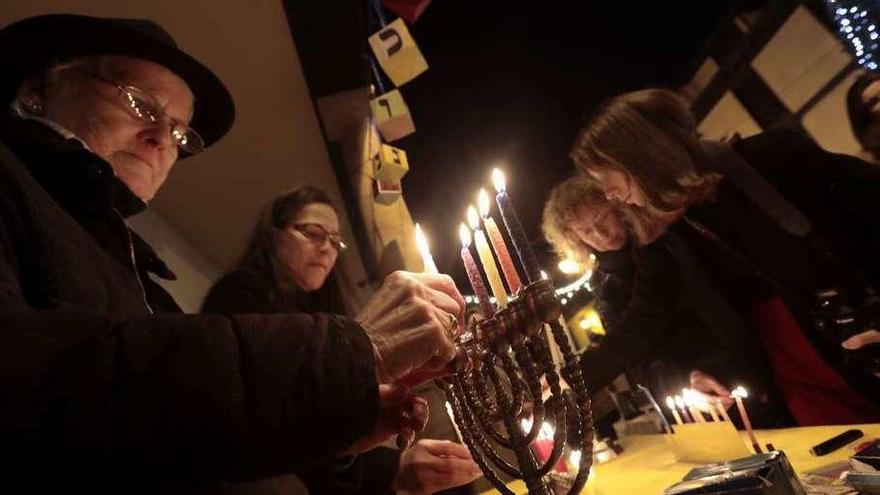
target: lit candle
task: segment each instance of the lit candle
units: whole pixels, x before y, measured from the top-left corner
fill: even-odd
[[[682,390],[682,394],[684,402],[688,409],[691,415],[697,423],[706,423],[705,419],[701,412],[696,408],[696,402],[694,399],[694,392],[686,388]]]
[[[470,206],[467,211],[467,216],[468,222],[474,231],[474,238],[479,258],[493,294],[497,302],[499,308],[504,308],[507,304],[507,295],[490,248],[484,233],[479,227],[479,215],[474,207]]]
[[[439,272],[431,254],[427,240],[419,224],[415,223],[415,233],[416,243],[423,262],[423,270],[425,273],[438,274]]]
[[[731,391],[731,395],[734,399],[736,403],[748,435],[756,454],[762,453],[762,450],[756,438],[752,429],[751,423],[743,403],[743,399],[749,397],[746,390],[743,386],[739,386]]]
[[[461,432],[456,422],[451,404],[446,400],[445,405],[449,419],[452,424],[460,444],[464,444]]]
[[[675,396],[674,399],[676,405],[681,412],[684,418],[685,422],[693,422],[693,419],[689,416],[687,411],[686,406],[681,396]]]
[[[521,264],[526,274],[527,282],[533,282],[540,279],[540,268],[510,199],[506,191],[506,180],[500,169],[495,168],[492,173],[493,184],[496,191],[496,202]]]
[[[483,223],[493,249],[500,265],[511,294],[516,294],[522,285],[506,244],[498,227],[493,218],[489,215],[490,203],[489,197],[485,189],[480,189],[478,196],[478,206],[480,214],[483,219]]]
[[[460,240],[462,244],[461,257],[463,263],[472,288],[479,302],[481,310],[484,316],[489,317],[493,314],[493,310],[488,293],[480,274],[479,269],[469,249],[471,242],[471,233],[469,228],[462,222],[459,229]]]
[[[681,417],[676,409],[676,405],[674,400],[671,396],[667,396],[666,400],[666,404],[672,413],[675,420],[678,425],[682,425],[683,423]]]
[[[728,414],[726,409],[723,404],[720,398],[716,400],[716,406],[721,415],[725,421],[731,423],[731,420]]]

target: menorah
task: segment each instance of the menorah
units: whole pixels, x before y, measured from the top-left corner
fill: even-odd
[[[587,481],[592,463],[593,431],[590,397],[566,332],[561,323],[562,307],[551,281],[544,277],[507,193],[503,174],[496,168],[493,173],[497,204],[526,281],[524,286],[499,228],[490,216],[489,196],[483,189],[478,196],[479,213],[471,206],[467,213],[470,229],[463,223],[459,229],[462,242],[461,258],[480,307],[481,318],[475,319],[468,329],[455,337],[459,353],[454,361],[454,373],[437,381],[446,393],[463,440],[485,475],[501,493],[514,495],[505,485],[496,468],[508,476],[524,480],[530,494],[550,494],[547,478],[567,448],[581,453],[568,493],[576,495]],[[554,425],[553,446],[547,459],[538,459],[531,447],[546,420]],[[417,223],[416,236],[426,271],[437,272],[426,238]],[[490,298],[471,250],[471,228],[473,232],[477,251],[494,297]],[[499,450],[513,451],[516,465],[507,460]],[[506,291],[496,264],[496,258],[504,274],[511,296]],[[549,397],[544,401],[542,377],[549,388]],[[555,361],[552,346],[559,350],[562,362]]]

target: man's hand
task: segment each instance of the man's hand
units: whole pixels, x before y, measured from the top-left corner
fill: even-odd
[[[408,375],[417,376],[419,380],[424,381],[449,372],[448,364],[455,356],[456,351],[453,341],[454,334],[462,324],[465,306],[464,300],[450,277],[445,275],[421,274],[398,271],[388,276],[381,287],[355,320],[365,331],[373,344],[377,376],[380,383],[393,383]],[[407,379],[407,385],[415,385],[412,379]]]
[[[399,386],[379,385],[379,416],[372,432],[359,440],[346,450],[346,454],[351,455],[367,451],[379,445],[393,435],[398,435],[398,445],[402,450],[410,445],[416,433],[423,431],[427,425],[429,413],[428,405],[425,399],[408,393],[406,388]]]
[[[404,451],[401,456],[398,471],[392,484],[392,488],[400,493],[418,495],[429,494],[464,484],[473,481],[482,475],[480,469],[472,459],[466,447],[457,443],[446,441],[422,439],[410,448]]]
[[[720,400],[726,410],[733,404],[733,400],[730,395],[730,391],[712,376],[699,370],[693,370],[690,374],[690,387],[697,392],[701,394],[706,401],[710,404],[714,404]]]

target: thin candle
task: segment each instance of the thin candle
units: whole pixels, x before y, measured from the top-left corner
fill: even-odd
[[[447,401],[445,402],[445,406],[449,419],[452,424],[459,442],[459,443],[464,444],[461,432],[457,424],[453,411],[451,404]]]
[[[513,260],[510,256],[510,250],[507,249],[507,244],[502,237],[494,218],[489,215],[489,195],[485,189],[480,189],[480,193],[477,196],[477,206],[480,211],[480,216],[483,217],[483,225],[486,229],[486,234],[488,235],[499,264],[508,288],[511,294],[516,294],[522,285],[519,279],[519,275],[516,271],[516,265],[513,264]]]
[[[676,405],[681,412],[686,422],[693,422],[693,419],[689,416],[687,411],[686,406],[681,396],[675,396],[674,399]]]
[[[489,296],[480,274],[479,269],[470,251],[471,237],[470,229],[463,223],[459,227],[460,240],[462,244],[461,257],[463,263],[472,288],[478,300],[483,316],[490,317],[493,313],[493,308],[489,299]]]
[[[420,225],[416,222],[415,227],[415,235],[417,247],[423,262],[423,270],[425,273],[438,274],[439,272],[431,254],[430,251],[427,239]]]
[[[715,404],[723,419],[727,422],[732,423],[732,422],[728,414],[726,409],[723,404],[720,398],[716,400],[716,404]]]
[[[468,222],[474,231],[474,239],[478,255],[499,309],[506,307],[507,303],[507,295],[492,253],[484,233],[479,227],[479,215],[474,207],[470,206],[467,211],[467,216]]]
[[[676,409],[676,405],[674,399],[670,396],[666,396],[666,404],[672,413],[675,420],[678,425],[683,425],[682,419],[680,415]]]
[[[682,390],[682,394],[684,402],[688,409],[691,415],[697,423],[706,423],[705,419],[701,412],[696,408],[696,402],[693,397],[694,393],[689,389],[686,388]]]
[[[506,244],[496,223],[490,215],[490,202],[488,194],[484,189],[480,189],[478,196],[478,204],[479,212],[482,218],[485,229],[503,273],[511,294],[516,294],[522,285]]]
[[[521,264],[526,274],[527,282],[534,282],[540,279],[540,269],[533,251],[506,190],[506,180],[500,169],[494,168],[492,174],[492,180],[496,193],[496,202]]]
[[[756,454],[762,453],[762,450],[754,434],[751,423],[743,403],[743,399],[749,397],[746,390],[743,386],[739,386],[731,391],[731,395],[734,399],[736,403],[748,435]]]

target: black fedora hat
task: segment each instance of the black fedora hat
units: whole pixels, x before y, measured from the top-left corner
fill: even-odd
[[[54,14],[26,18],[0,29],[0,103],[7,108],[14,99],[22,81],[56,64],[83,57],[107,55],[126,56],[147,60],[164,66],[185,81],[195,96],[194,114],[190,126],[198,132],[208,146],[220,139],[230,128],[234,120],[235,110],[232,98],[225,86],[211,70],[178,48],[172,37],[160,25],[148,20],[104,18],[65,14]]]

